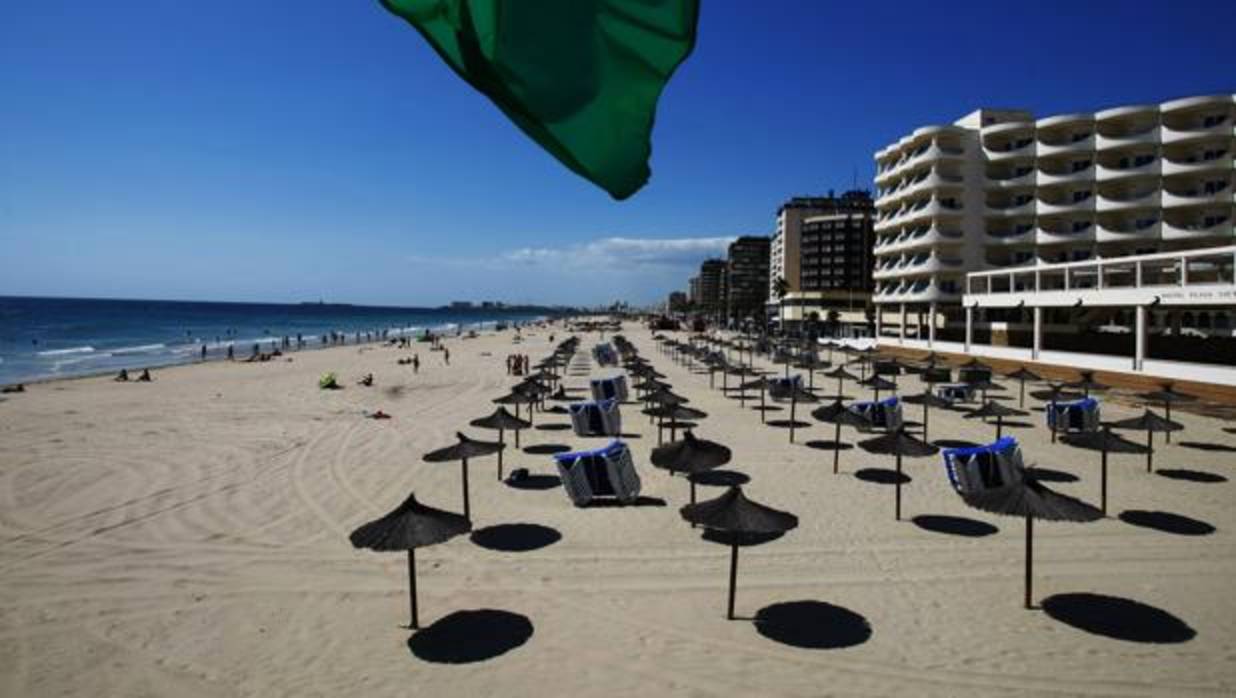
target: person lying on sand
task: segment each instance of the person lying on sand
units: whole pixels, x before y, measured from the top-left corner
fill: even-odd
[[[364,376],[357,384],[368,387],[372,386],[374,382],[373,374],[369,373]]]
[[[389,419],[392,417],[381,410],[377,410],[367,416],[373,419]]]
[[[151,382],[152,378],[150,374],[148,369],[144,369],[137,379],[137,381],[142,382]]]
[[[0,389],[0,393],[8,394],[17,393],[21,393],[25,392],[24,385],[22,384],[16,384],[14,385],[6,386]]]
[[[121,369],[114,379],[115,381],[120,382],[126,382],[130,380],[127,369]]]

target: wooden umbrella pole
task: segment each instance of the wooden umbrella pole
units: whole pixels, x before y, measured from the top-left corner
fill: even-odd
[[[501,481],[503,476],[503,453],[505,449],[503,448],[498,451],[498,464],[497,475],[498,481]],[[499,430],[499,443],[504,446],[504,431],[501,427]]]
[[[792,392],[791,397],[791,408],[789,430],[789,438],[790,444],[794,442],[795,417],[796,415],[796,397]]]
[[[1024,378],[1020,380],[1019,403],[1019,407],[1024,407],[1025,387],[1025,380]]]
[[[515,435],[515,444],[516,448],[520,448],[520,429],[516,428],[514,431]]]
[[[761,386],[761,422],[766,424],[766,413],[765,386]]]
[[[1033,609],[1032,598],[1032,577],[1033,555],[1032,536],[1033,538],[1033,518],[1031,514],[1026,514],[1025,543],[1025,580],[1024,589],[1025,593],[1024,604],[1026,609]]]
[[[1165,402],[1165,416],[1166,420],[1171,421],[1171,404],[1170,400]],[[1171,443],[1171,430],[1165,432],[1165,443]]]
[[[1002,416],[997,415],[996,436],[997,442],[1002,436]]]
[[[839,420],[835,425],[834,454],[833,473],[837,474],[839,470],[839,453],[841,448],[840,435],[840,431],[841,425]]]
[[[1153,431],[1149,429],[1147,431],[1147,472],[1149,473],[1153,472],[1152,457],[1153,459]]]
[[[419,629],[415,563],[414,548],[408,548],[408,565],[410,600],[410,607],[411,615],[410,628],[415,629]]]
[[[1104,516],[1106,516],[1107,510],[1107,450],[1103,449],[1101,457],[1101,510]]]
[[[729,591],[727,615],[728,620],[734,620],[735,595],[736,583],[736,575],[738,556],[738,545],[735,539],[731,544],[731,559],[729,583]]]
[[[901,516],[901,491],[902,469],[902,457],[899,453],[896,457],[896,472],[897,474],[895,486],[895,519],[899,521]]]
[[[462,488],[464,511],[465,518],[470,518],[470,504],[469,497],[468,474],[468,462],[466,458],[461,460],[462,482]]]
[[[928,441],[929,417],[929,406],[926,401],[924,401],[923,412],[923,437],[924,441]]]

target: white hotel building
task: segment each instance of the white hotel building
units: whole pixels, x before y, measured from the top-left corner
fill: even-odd
[[[1138,353],[1145,354],[1146,308],[1153,308],[1152,325],[1179,327],[1181,314],[1163,316],[1174,305],[1207,306],[1207,324],[1230,338],[1236,297],[1225,295],[1233,286],[1234,151],[1236,147],[1236,95],[1223,94],[1035,119],[1026,110],[980,109],[949,125],[923,127],[876,153],[875,292],[878,331],[888,334],[892,325],[900,325],[896,335],[934,342],[937,329],[956,339],[963,326],[967,351],[977,321],[995,344],[1005,341],[1006,323],[982,322],[978,316],[1015,321],[1006,328],[1025,327],[1033,310],[1033,355],[1038,356],[1045,324],[1076,335],[1078,325],[1136,324]],[[1227,247],[1227,255],[1181,258],[1181,252]],[[1192,285],[1189,293],[1162,293]],[[1195,324],[1200,315],[1190,311],[1185,317]],[[985,311],[992,308],[1016,309],[1016,313]]]

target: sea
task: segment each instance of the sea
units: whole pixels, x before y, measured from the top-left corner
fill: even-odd
[[[0,296],[0,385],[62,377],[90,375],[195,362],[205,360],[226,359],[230,347],[238,360],[255,352],[316,350],[341,339],[348,344],[419,335],[425,332],[448,333],[492,328],[499,323],[527,323],[547,317],[547,311],[492,308],[403,308],[320,303],[282,304],[18,297]]]

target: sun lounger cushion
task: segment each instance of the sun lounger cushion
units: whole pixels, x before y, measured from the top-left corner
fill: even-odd
[[[945,384],[937,385],[935,389],[937,397],[947,400],[954,403],[966,403],[974,401],[975,391],[970,385],[963,383],[956,384]]]
[[[625,376],[620,375],[608,378],[594,379],[590,381],[591,392],[594,399],[598,401],[610,399],[614,399],[620,402],[625,402],[628,398],[627,386]]]
[[[634,502],[639,495],[641,484],[628,447],[621,441],[615,440],[603,448],[586,451],[558,454],[554,456],[564,488],[575,506],[585,506],[597,497],[613,496],[625,503]]]
[[[593,351],[593,355],[598,364],[602,366],[614,366],[618,364],[618,357],[613,347],[607,343],[595,345]]]
[[[615,436],[621,433],[621,418],[617,400],[609,399],[600,401],[573,403],[568,405],[574,433],[578,436],[591,436],[608,435]]]
[[[802,384],[801,376],[797,374],[788,378],[778,378],[770,379],[768,387],[768,394],[771,399],[789,399],[794,388],[801,388]]]
[[[851,403],[847,408],[851,411],[868,419],[871,423],[873,428],[889,430],[895,430],[901,427],[903,423],[902,407],[900,401],[896,396],[879,401],[859,401]]]
[[[1100,425],[1100,404],[1095,398],[1084,398],[1072,401],[1049,402],[1045,411],[1047,426],[1058,432],[1074,432],[1093,431],[1098,429]]]
[[[1020,449],[1014,437],[1005,437],[991,444],[964,448],[945,449],[942,454],[949,479],[955,490],[964,495],[1006,487],[1024,480],[1024,466]]]

